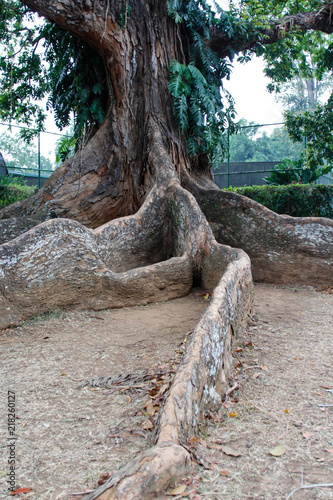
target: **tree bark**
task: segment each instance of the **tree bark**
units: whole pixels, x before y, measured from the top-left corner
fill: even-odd
[[[213,32],[209,45],[212,49],[218,53],[221,58],[230,56],[230,48],[235,53],[237,53],[255,48],[258,44],[269,45],[277,42],[287,36],[289,32],[295,31],[300,32],[305,32],[313,30],[329,34],[333,34],[332,11],[332,3],[323,3],[317,11],[296,13],[285,17],[277,21],[271,22],[267,22],[267,26],[253,31],[253,35],[242,42],[229,40],[226,34],[222,32]]]

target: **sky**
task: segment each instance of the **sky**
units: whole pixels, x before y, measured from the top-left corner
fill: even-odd
[[[244,118],[249,121],[253,121],[259,124],[272,123],[283,121],[282,110],[282,106],[275,101],[274,94],[271,94],[265,89],[270,80],[265,76],[263,70],[264,66],[262,58],[254,57],[250,62],[243,64],[235,62],[233,64],[234,68],[229,81],[224,80],[224,85],[234,98],[236,102],[237,119]],[[217,0],[217,2],[224,10],[229,10],[229,0]],[[213,7],[213,2],[209,0],[211,4]],[[237,0],[233,1],[237,4]]]
[[[242,64],[236,62],[229,81],[224,80],[224,86],[232,95],[236,103],[237,119],[244,118],[249,121],[253,121],[259,124],[266,124],[279,122],[283,121],[282,110],[281,104],[277,103],[274,96],[267,91],[266,86],[270,81],[263,73],[264,64],[261,58],[255,57],[250,62]]]

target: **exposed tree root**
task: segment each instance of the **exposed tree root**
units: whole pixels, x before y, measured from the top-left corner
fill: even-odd
[[[134,215],[112,221],[94,231],[73,220],[65,219],[54,219],[45,222],[0,247],[0,327],[4,328],[39,313],[57,308],[91,308],[95,310],[166,300],[188,294],[194,280],[200,280],[207,290],[212,290],[230,261],[240,252],[217,244],[206,220],[192,196],[180,187],[177,182],[171,182],[165,187],[155,187],[140,210]]]
[[[252,255],[255,277],[266,281],[327,283],[332,275],[332,244],[333,222],[320,219],[295,219],[274,214],[260,205],[241,196],[191,187],[194,196],[181,186],[159,135],[154,133],[154,145],[148,157],[149,172],[154,182],[149,194],[140,209],[134,214],[108,222],[96,229],[90,229],[75,220],[59,218],[46,221],[0,247],[0,328],[18,324],[21,320],[41,312],[57,308],[90,308],[96,310],[167,300],[187,294],[194,283],[209,291],[214,290],[211,303],[196,327],[159,416],[156,428],[156,444],[114,475],[102,486],[88,496],[87,500],[153,498],[183,475],[192,460],[186,446],[190,436],[196,433],[202,414],[210,408],[218,407],[226,390],[232,356],[231,352],[232,338],[245,328],[251,307],[252,291],[251,262],[245,251],[216,242],[210,225],[221,242],[244,248]],[[325,267],[325,280],[318,277]],[[205,213],[199,207],[196,197]]]
[[[196,190],[195,195],[201,208],[205,214],[217,240],[221,243],[242,249],[251,257],[253,278],[259,282],[289,284],[326,285],[333,282],[333,223],[332,219],[316,218],[296,218],[285,215],[278,215],[260,204],[243,196],[228,192]]]
[[[225,392],[231,361],[231,337],[246,326],[251,303],[252,283],[249,258],[244,252],[217,243],[209,226],[194,197],[180,186],[178,181],[164,165],[164,178],[151,191],[144,204],[136,214],[107,223],[95,230],[87,228],[78,222],[67,219],[54,219],[45,222],[0,247],[0,305],[1,329],[39,312],[61,307],[102,309],[169,299],[187,294],[194,283],[202,285],[206,290],[213,291],[217,284],[211,303],[194,332],[158,420],[156,431],[156,445],[121,470],[88,498],[119,498],[123,499],[152,498],[184,474],[191,461],[186,446],[189,437],[196,432],[203,412],[221,403],[221,395]],[[160,161],[158,153],[153,161]]]
[[[191,435],[196,435],[201,416],[204,412],[221,404],[221,396],[226,392],[232,357],[231,347],[234,334],[240,333],[246,326],[251,306],[252,292],[252,282],[249,261],[246,255],[242,253],[239,258],[230,263],[214,292],[211,303],[202,317],[193,334],[159,417],[156,430],[156,445],[128,464],[94,492],[87,496],[86,500],[101,500],[122,499],[127,500],[156,498],[163,491],[184,475],[192,461],[186,445]]]

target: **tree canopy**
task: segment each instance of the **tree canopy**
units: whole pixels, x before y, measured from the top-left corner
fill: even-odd
[[[40,18],[17,0],[6,0],[0,2],[0,34],[1,46],[0,69],[0,116],[5,120],[14,120],[36,128],[36,130],[42,130],[46,116],[41,101],[46,99],[46,110],[53,111],[56,125],[61,129],[69,125],[71,118],[75,117],[75,134],[78,138],[84,134],[90,137],[104,121],[107,108],[107,80],[104,66],[98,54],[85,42],[54,24]]]
[[[170,92],[174,99],[174,112],[181,132],[186,136],[188,151],[191,157],[205,152],[215,164],[222,159],[224,146],[222,136],[227,126],[234,130],[235,117],[233,98],[223,90],[223,79],[230,77],[232,62],[237,55],[241,61],[247,61],[255,54],[264,56],[266,63],[266,73],[271,79],[270,90],[279,91],[281,86],[296,76],[323,78],[325,73],[332,70],[333,60],[333,43],[327,33],[331,34],[330,6],[320,1],[272,1],[242,0],[237,7],[231,2],[228,10],[223,10],[215,2],[213,7],[205,0],[166,0],[169,14],[177,24],[181,24],[183,33],[190,48],[187,64],[175,61],[170,62]],[[0,0],[0,37],[2,44],[0,63],[0,114],[3,119],[14,119],[41,129],[46,115],[39,103],[41,99],[46,99],[46,109],[53,111],[57,126],[61,129],[69,124],[71,116],[75,116],[74,141],[78,145],[92,136],[104,121],[109,105],[107,73],[102,59],[92,47],[72,33],[63,30],[53,23],[40,19],[18,0]],[[131,2],[123,2],[121,21],[123,28],[132,11]]]

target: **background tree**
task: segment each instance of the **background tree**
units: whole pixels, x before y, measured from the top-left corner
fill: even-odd
[[[331,148],[332,136],[332,121],[331,117],[332,95],[326,104],[322,102],[323,95],[332,92],[333,40],[329,30],[325,33],[313,30],[306,32],[300,27],[290,35],[284,36],[276,43],[265,47],[264,57],[266,64],[265,74],[271,79],[268,89],[272,92],[276,92],[279,100],[283,102],[285,109],[286,129],[293,142],[306,145],[306,151],[296,160],[286,156],[286,161],[269,180],[275,183],[279,180],[285,184],[292,181],[305,182],[315,182],[321,175],[329,173],[333,168]],[[308,8],[316,8],[319,12],[326,7],[322,2],[292,2],[280,3],[264,2],[260,8],[267,13],[270,9],[277,14],[286,12],[286,9],[298,16],[304,17]],[[250,2],[248,8],[253,9],[255,5]],[[282,171],[285,167],[288,171],[284,176]]]
[[[261,127],[252,122],[248,122],[241,118],[237,132],[230,136],[230,162],[263,162],[280,161],[286,158],[297,161],[304,150],[304,144],[297,142],[293,142],[288,133],[285,127],[275,128],[271,134],[267,135],[265,127],[263,132]]]
[[[23,169],[35,174],[38,167],[38,151],[37,146],[33,143],[28,143],[22,138],[20,134],[14,134],[9,132],[1,133],[0,140],[0,150],[6,162],[7,166],[13,167],[17,170]],[[48,170],[52,172],[55,168],[55,166],[48,157],[41,155],[40,160],[41,170]]]

